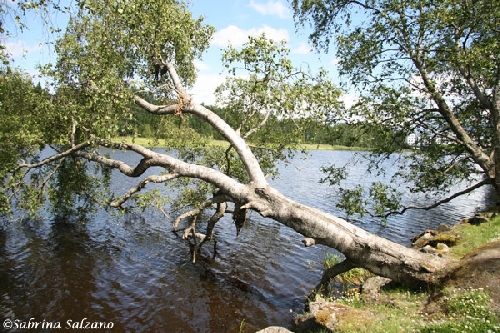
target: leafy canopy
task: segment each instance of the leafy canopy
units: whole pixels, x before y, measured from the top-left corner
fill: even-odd
[[[65,104],[74,111],[66,111],[67,117],[72,117],[75,122],[90,130],[95,135],[109,138],[117,134],[120,125],[129,117],[130,101],[137,90],[153,91],[159,83],[154,74],[154,64],[168,62],[175,63],[179,75],[187,87],[194,82],[196,75],[194,59],[199,58],[209,44],[209,39],[214,30],[211,26],[204,25],[202,17],[194,19],[183,2],[175,1],[114,1],[110,3],[106,1],[91,0],[80,2],[80,8],[77,14],[71,17],[65,34],[56,44],[58,59],[56,65],[46,71],[55,78],[58,95],[65,97]],[[175,98],[171,93],[171,87],[155,90],[155,98],[167,100]],[[160,78],[163,83],[168,82],[166,77]]]
[[[443,1],[414,0],[410,1],[376,0],[355,1],[347,0],[292,0],[292,4],[298,25],[312,24],[313,30],[310,39],[318,49],[329,50],[332,44],[339,60],[339,70],[359,92],[361,97],[358,104],[347,112],[331,116],[351,122],[366,122],[402,135],[390,136],[375,143],[372,167],[377,165],[381,154],[388,157],[406,147],[403,137],[412,133],[417,134],[419,151],[404,155],[406,161],[396,175],[394,182],[408,186],[406,193],[438,193],[438,202],[445,202],[456,195],[467,193],[480,186],[491,183],[500,194],[500,177],[495,177],[500,171],[500,133],[499,128],[500,90],[500,1],[449,0]]]
[[[100,155],[100,146],[119,147],[110,141],[120,134],[133,133],[141,112],[146,112],[136,98],[155,104],[158,110],[174,106],[176,116],[149,115],[159,118],[155,125],[143,130],[167,141],[170,147],[177,148],[176,156],[186,162],[213,168],[243,182],[249,181],[248,171],[233,147],[206,149],[202,135],[193,131],[203,128],[193,119],[194,115],[182,111],[183,103],[188,103],[180,86],[187,87],[194,83],[196,75],[194,60],[200,57],[209,44],[214,28],[203,24],[203,18],[193,18],[185,2],[166,0],[152,2],[143,0],[134,1],[120,0],[111,3],[101,0],[76,1],[66,30],[56,42],[57,61],[43,68],[45,74],[52,78],[51,94],[44,92],[43,103],[26,105],[26,117],[16,121],[24,146],[31,149],[21,170],[14,165],[20,161],[20,155],[12,156],[12,168],[5,166],[4,184],[9,196],[5,201],[7,206],[10,200],[28,198],[26,207],[33,211],[45,205],[47,199],[64,214],[70,210],[69,203],[81,203],[91,196],[98,196],[100,191],[98,178],[76,176],[80,172],[92,171],[86,160],[105,161],[106,157]],[[251,146],[252,150],[265,174],[276,174],[278,161],[294,153],[286,149],[301,141],[311,123],[324,122],[327,115],[340,106],[339,100],[340,90],[330,82],[328,73],[323,69],[316,73],[292,66],[286,44],[260,36],[249,38],[249,42],[239,49],[231,47],[225,51],[222,59],[230,77],[218,89],[219,102],[223,107],[218,110]],[[184,189],[174,207],[181,208],[204,201],[214,193],[214,187],[200,180],[176,178],[168,182],[172,187]],[[134,195],[139,206],[144,207],[158,195],[154,192],[143,191]],[[53,159],[40,161],[40,151],[50,144],[54,154]],[[9,111],[16,120],[16,99],[6,95],[4,100],[9,101]],[[95,168],[96,176],[109,176],[106,168]],[[32,83],[26,80],[22,87],[28,91],[33,90]],[[27,175],[34,175],[29,182],[23,182]],[[115,198],[100,197],[107,203]],[[175,66],[175,72],[167,69],[167,65]],[[22,94],[19,90],[14,89],[8,93]],[[85,183],[96,184],[88,187],[86,196]],[[35,108],[38,116],[30,118]],[[88,208],[84,205],[80,205],[81,212]],[[13,136],[16,142],[22,140]]]

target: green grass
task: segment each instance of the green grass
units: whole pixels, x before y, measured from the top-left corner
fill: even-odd
[[[134,143],[142,145],[146,147],[153,148],[164,148],[165,146],[164,140],[160,139],[156,140],[154,138],[132,137],[129,136],[125,137],[121,137],[113,138],[113,141],[117,142]],[[354,151],[365,150],[367,149],[356,147],[349,147],[337,145],[321,144],[300,144],[296,149],[311,150],[347,150]],[[228,147],[229,145],[228,141],[211,139],[212,140],[208,140],[208,147]]]
[[[490,299],[487,293],[482,290],[453,290],[445,304],[447,317],[443,320],[437,320],[436,323],[432,323],[421,329],[420,332],[425,333],[441,333],[464,332],[469,332],[473,333],[480,332],[500,332],[500,320],[497,314],[490,307]]]
[[[452,288],[441,290],[442,296],[431,314],[426,313],[426,305],[432,295],[425,291],[417,292],[399,288],[397,289],[382,290],[378,301],[364,298],[359,293],[347,294],[334,301],[358,310],[343,314],[334,332],[381,333],[395,333],[404,332],[427,333],[477,332],[500,332],[500,317],[498,311],[490,303],[491,299],[484,289],[468,289]],[[459,240],[455,246],[451,247],[450,255],[459,258],[491,241],[500,238],[500,215],[478,226],[467,224],[458,225],[452,230],[459,235]],[[324,269],[339,263],[340,259],[338,255],[327,253],[323,262]],[[362,277],[362,272],[355,271],[342,274],[346,280]]]
[[[500,332],[500,321],[497,314],[489,307],[490,297],[482,290],[458,290],[446,291],[450,294],[445,299],[442,313],[431,317],[421,311],[429,295],[423,292],[418,293],[397,289],[383,292],[384,302],[371,302],[367,303],[358,295],[342,298],[337,302],[365,311],[364,319],[360,321],[360,312],[353,312],[352,319],[348,315],[344,316],[336,328],[336,332],[343,333],[353,332],[360,333],[395,333],[404,332],[435,333],[470,332]],[[369,321],[365,319],[371,317]]]
[[[336,328],[336,332],[387,333],[412,332],[414,327],[418,327],[424,324],[423,317],[419,315],[419,311],[427,298],[426,293],[416,293],[398,289],[396,290],[385,291],[384,296],[387,300],[383,302],[367,302],[361,298],[359,294],[341,299],[340,302],[346,305],[365,311],[366,315],[362,317],[371,317],[370,320],[362,320],[360,325],[359,318],[355,317],[351,318],[345,317]]]
[[[491,219],[487,222],[483,223],[478,226],[467,224],[458,225],[452,230],[457,231],[460,237],[455,246],[451,247],[450,255],[460,258],[471,252],[473,250],[495,239],[500,239],[500,216]]]

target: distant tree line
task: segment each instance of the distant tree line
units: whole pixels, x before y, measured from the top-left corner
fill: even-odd
[[[364,122],[348,123],[335,123],[327,120],[303,119],[298,120],[290,119],[280,119],[273,117],[267,121],[273,125],[262,131],[256,133],[249,141],[264,144],[280,144],[283,137],[288,137],[292,133],[296,133],[296,127],[302,128],[302,136],[295,138],[296,143],[313,144],[325,144],[372,149],[383,148],[380,143],[384,143],[385,149],[388,142],[396,148],[409,148],[404,140],[409,133],[396,132],[391,128]],[[132,106],[133,117],[128,125],[121,127],[129,130],[122,131],[121,135],[163,139],[167,139],[172,130],[184,127],[193,129],[198,134],[208,139],[223,140],[222,136],[207,123],[191,115],[184,115],[175,119],[167,124],[158,121],[158,117],[140,111],[137,106]],[[232,126],[237,127],[240,120],[238,111],[214,106],[208,106]]]

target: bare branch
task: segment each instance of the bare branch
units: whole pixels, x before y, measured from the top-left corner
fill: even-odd
[[[86,142],[75,146],[61,153],[53,155],[45,159],[38,163],[28,164],[30,163],[25,163],[19,164],[15,170],[13,171],[16,171],[23,168],[30,169],[37,168],[50,163],[54,161],[59,160],[73,154],[78,151],[91,145],[90,144]]]
[[[120,199],[110,203],[110,207],[116,208],[119,207],[129,199],[136,193],[140,191],[149,183],[162,183],[179,177],[179,174],[173,173],[174,174],[160,175],[155,175],[149,176],[142,180],[139,184],[132,188]]]
[[[132,167],[124,162],[114,159],[105,157],[94,152],[94,153],[83,152],[75,152],[74,155],[109,167],[119,169],[121,173],[122,173],[130,177],[138,177],[142,175],[147,169],[153,166],[160,166],[157,160],[150,157],[144,158],[138,163],[136,167]]]
[[[243,135],[243,139],[247,139],[248,137],[256,132],[265,125],[268,120],[271,113],[271,110],[268,109],[263,119],[258,125],[251,129]]]
[[[196,208],[183,214],[182,214],[175,220],[173,228],[176,229],[180,223],[183,219],[197,216],[205,209],[210,206],[214,203],[220,203],[228,201],[230,201],[230,198],[225,195],[221,194],[217,195],[210,199],[202,203]]]
[[[487,178],[461,191],[457,192],[452,195],[427,206],[407,206],[398,211],[391,211],[383,215],[373,214],[367,210],[365,212],[371,216],[371,217],[386,218],[392,215],[402,215],[408,210],[412,209],[417,210],[430,210],[448,202],[460,196],[470,193],[475,190],[481,187],[492,183],[492,179]]]

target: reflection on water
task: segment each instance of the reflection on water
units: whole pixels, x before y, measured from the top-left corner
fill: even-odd
[[[147,332],[154,331],[183,332],[238,332],[242,325],[247,333],[272,325],[288,326],[293,317],[291,311],[301,311],[304,297],[320,278],[320,267],[310,263],[322,261],[326,248],[322,247],[305,248],[301,246],[301,237],[288,228],[254,213],[238,237],[230,217],[224,218],[216,227],[218,257],[212,258],[212,246],[206,246],[196,264],[190,262],[189,245],[170,230],[170,223],[160,216],[150,212],[139,216],[131,214],[121,217],[113,217],[102,211],[95,218],[85,224],[60,220],[24,220],[20,222],[2,221],[0,228],[0,312],[3,318],[43,321],[58,321],[64,326],[67,320],[79,321],[85,318],[89,321],[114,322],[113,331]],[[313,152],[308,160],[297,159],[272,183],[286,195],[295,200],[337,214],[331,202],[331,189],[319,183],[319,166],[347,159],[350,152]],[[407,215],[390,218],[388,229],[368,220],[358,222],[361,226],[388,238],[406,244],[413,235],[442,223],[454,223],[483,205],[485,193],[480,192],[431,212],[411,211]],[[115,173],[115,190],[122,194],[133,183]],[[353,182],[366,181],[366,175],[359,170],[354,170]]]

